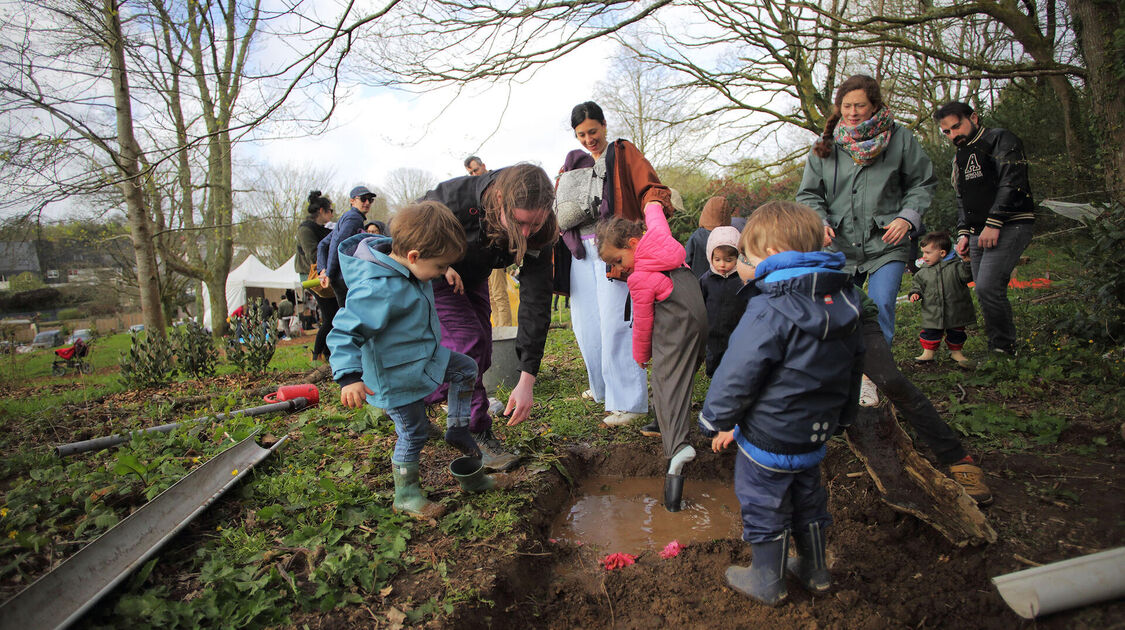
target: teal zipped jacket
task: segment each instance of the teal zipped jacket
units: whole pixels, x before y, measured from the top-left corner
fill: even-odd
[[[339,261],[348,290],[347,305],[338,311],[327,339],[334,379],[342,386],[362,380],[374,393],[366,397],[369,404],[384,409],[396,408],[421,400],[438,388],[443,381],[451,350],[440,346],[441,335],[431,282],[418,281],[406,267],[389,257],[392,238],[360,233],[345,240],[339,246]]]

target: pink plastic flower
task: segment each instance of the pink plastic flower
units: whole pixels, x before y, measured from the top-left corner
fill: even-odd
[[[677,556],[685,547],[676,540],[672,540],[658,555],[663,559],[668,559]]]
[[[607,555],[601,561],[601,562],[607,571],[634,564],[636,556],[620,552]]]

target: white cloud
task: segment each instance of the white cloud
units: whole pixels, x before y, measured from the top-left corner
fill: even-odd
[[[335,169],[338,182],[345,188],[358,183],[381,186],[388,171],[403,167],[425,169],[441,180],[464,174],[463,159],[472,153],[480,156],[491,169],[523,161],[538,163],[552,176],[560,167],[568,150],[579,148],[568,123],[571,107],[592,97],[594,84],[603,78],[616,45],[608,41],[593,42],[542,68],[521,82],[491,84],[477,83],[464,86],[460,93],[451,87],[433,89],[423,93],[409,93],[397,90],[356,88],[338,107],[333,118],[333,129],[319,136],[261,141],[248,149],[257,159],[275,163],[310,163]]]

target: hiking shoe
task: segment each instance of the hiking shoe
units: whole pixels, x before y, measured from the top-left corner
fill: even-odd
[[[643,436],[650,437],[660,437],[661,435],[660,429],[658,424],[655,420],[639,428],[640,432]]]
[[[519,456],[505,450],[499,439],[495,437],[491,429],[487,429],[483,432],[472,434],[481,451],[483,466],[494,471],[507,471],[514,467],[519,461]]]
[[[963,486],[967,494],[981,506],[988,506],[994,501],[990,490],[984,481],[982,469],[978,465],[967,463],[958,463],[950,466],[950,476],[958,483]]]
[[[866,375],[862,375],[861,386],[859,402],[860,406],[871,407],[878,405],[879,399],[877,387]]]
[[[647,414],[623,411],[613,411],[602,420],[608,426],[612,427],[626,425],[637,419],[644,417]]]

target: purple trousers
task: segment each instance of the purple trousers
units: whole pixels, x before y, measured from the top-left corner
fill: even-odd
[[[452,350],[470,356],[477,364],[477,376],[472,395],[469,428],[471,432],[478,433],[491,429],[492,419],[488,412],[488,400],[482,378],[491,365],[492,343],[491,309],[487,281],[481,282],[474,286],[466,286],[464,295],[456,294],[443,277],[432,281],[435,304],[441,328],[441,345]],[[424,400],[428,403],[436,403],[446,399],[448,384],[443,384]]]

